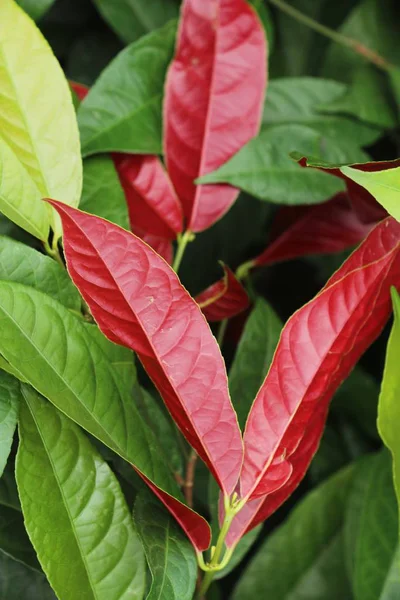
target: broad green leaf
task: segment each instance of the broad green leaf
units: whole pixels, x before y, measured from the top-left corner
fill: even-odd
[[[57,600],[44,575],[7,556],[7,555],[0,551],[0,598],[7,600]]]
[[[108,0],[94,0],[97,7],[104,18],[111,26],[118,35],[127,43],[133,42],[147,33],[162,26],[169,20],[178,16],[178,6],[174,0],[149,0],[145,3],[141,0],[114,0],[111,2]]]
[[[30,386],[24,386],[22,390],[25,401],[21,406],[19,424],[20,442],[16,465],[17,483],[26,526],[43,568],[51,585],[62,600],[90,599],[97,600],[140,600],[144,597],[145,571],[143,550],[118,483],[109,467],[91,445],[84,433],[69,419],[42,398]]]
[[[48,210],[46,206],[41,200],[41,193],[29,174],[9,145],[0,137],[0,211],[12,221],[31,234],[42,241],[47,240],[50,222]],[[0,82],[1,80],[1,62],[0,64]]]
[[[365,146],[376,140],[381,134],[381,130],[376,127],[372,127],[341,115],[324,114],[325,104],[338,101],[345,95],[348,88],[342,83],[333,80],[314,77],[287,77],[272,80],[269,85],[266,97],[263,119],[263,125],[269,127],[284,124],[299,124],[307,126],[318,131],[329,139],[332,144],[344,141],[352,146]]]
[[[55,0],[17,0],[17,2],[21,7],[30,17],[36,21],[40,19],[51,7]]]
[[[19,382],[7,373],[0,371],[0,478],[4,470],[10,452],[17,421],[20,393],[20,389]]]
[[[20,511],[11,507],[1,506],[0,515],[0,550],[15,560],[23,563],[30,567],[40,571],[40,567],[35,552],[29,539],[24,524],[24,520]]]
[[[283,326],[273,310],[263,298],[258,298],[254,308],[246,324],[238,346],[236,354],[229,373],[229,384],[232,401],[238,416],[239,423],[243,430],[252,403],[268,371]]]
[[[9,507],[19,511],[21,511],[19,499],[15,479],[14,464],[9,461],[0,479],[0,505]]]
[[[400,550],[398,549],[395,554],[383,589],[381,594],[378,600],[397,600],[400,596]]]
[[[260,199],[280,204],[294,205],[319,203],[330,198],[335,194],[344,189],[344,185],[340,180],[320,171],[304,169],[289,157],[289,153],[295,150],[299,150],[306,155],[320,156],[321,135],[308,127],[297,125],[283,125],[270,130],[262,131],[260,135],[249,143],[220,168],[213,173],[200,178],[196,183],[228,183],[241,189]]]
[[[370,123],[378,127],[387,128],[395,127],[397,122],[392,100],[388,95],[385,88],[386,75],[369,65],[364,66],[355,71],[353,81],[345,93],[328,104],[324,104],[322,107],[324,113],[328,112],[334,114],[346,114],[365,122]]]
[[[173,52],[176,26],[173,21],[161,29],[149,34],[135,43],[130,45],[117,56],[103,72],[78,110],[78,121],[81,135],[82,151],[85,156],[102,152],[113,151],[154,154],[161,153],[161,110],[165,73]]]
[[[389,169],[382,171],[375,171],[371,172],[358,170],[347,166],[341,167],[342,173],[363,187],[374,196],[377,201],[395,218],[400,222],[400,167]]]
[[[278,528],[268,537],[246,569],[233,593],[232,599],[237,600],[261,598],[268,598],[278,600],[352,600],[350,585],[345,571],[343,545],[343,527],[345,506],[352,477],[352,468],[346,468],[312,491],[296,506],[285,523]]]
[[[54,260],[27,246],[7,237],[0,236],[0,280],[26,284],[51,296],[68,308],[79,313],[81,309],[81,298],[79,292],[73,284],[66,271],[59,266]]]
[[[351,486],[346,510],[345,533],[347,561],[355,600],[375,600],[379,598],[384,586],[391,566],[398,542],[398,519],[395,492],[394,494],[390,454],[385,450],[376,455],[368,456],[357,465]]]
[[[153,498],[147,491],[139,493],[135,502],[134,511],[135,523],[142,542],[152,577],[152,585],[146,600],[192,600],[195,588],[197,576],[197,562],[193,548],[174,520]]]
[[[26,383],[26,380],[16,367],[13,367],[4,357],[0,355],[0,367],[1,371],[13,376],[14,378],[18,379],[18,380]]]
[[[69,86],[60,66],[47,43],[34,23],[13,0],[3,0],[0,4],[0,102],[3,107],[0,117],[0,125],[1,135],[24,166],[38,188],[41,195],[51,197],[72,205],[77,206],[80,198],[82,179],[82,168],[78,130]],[[56,238],[61,236],[59,219],[52,211],[52,222]]]
[[[125,459],[134,464],[146,475],[167,491],[175,495],[179,492],[153,434],[143,421],[132,398],[135,374],[129,351],[106,340],[96,327],[77,319],[63,306],[40,292],[19,284],[0,282],[0,319],[1,323],[0,352],[34,387],[68,416]]]
[[[91,157],[84,160],[83,167],[83,183],[82,196],[80,204],[81,209],[92,214],[99,216],[117,224],[126,229],[130,230],[127,206],[124,193],[112,160],[108,155]]]
[[[397,292],[393,290],[392,295],[394,311],[394,322],[387,349],[386,362],[379,401],[378,414],[378,430],[385,444],[391,452],[393,457],[393,471],[395,488],[399,505],[400,505],[400,440],[398,434],[400,423],[400,371],[398,367],[400,352],[400,298]]]

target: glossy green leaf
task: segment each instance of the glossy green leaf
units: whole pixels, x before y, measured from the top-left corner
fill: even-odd
[[[343,549],[343,532],[344,512],[352,476],[352,468],[346,468],[308,494],[295,508],[285,523],[273,532],[263,544],[244,572],[232,596],[233,600],[241,600],[245,598],[273,598],[273,600],[311,600],[353,600],[344,564]]]
[[[400,371],[398,367],[399,363],[400,349],[400,298],[397,292],[393,290],[392,295],[394,311],[394,322],[387,349],[386,362],[379,401],[378,414],[378,430],[385,444],[391,452],[393,457],[393,471],[395,488],[399,504],[400,506],[400,441],[398,433],[400,425]]]
[[[7,600],[56,600],[56,597],[46,580],[44,575],[7,556],[7,555],[0,551],[0,598]]]
[[[5,506],[12,508],[16,510],[21,511],[19,499],[15,479],[14,464],[9,461],[0,479],[0,505]]]
[[[284,125],[264,131],[241,150],[230,160],[213,173],[205,176],[196,181],[202,183],[228,183],[241,189],[253,195],[257,198],[280,204],[294,205],[319,203],[330,198],[338,192],[344,189],[343,183],[338,179],[320,171],[304,169],[289,157],[289,153],[300,148],[304,155],[320,156],[320,134],[308,127],[297,125]]]
[[[174,0],[150,0],[145,3],[141,0],[114,0],[111,2],[108,0],[94,0],[97,7],[104,18],[111,26],[118,35],[127,43],[133,42],[147,33],[162,26],[169,20],[178,16],[178,6]]]
[[[341,115],[335,115],[325,114],[325,105],[340,100],[346,93],[348,88],[342,83],[333,80],[314,77],[286,77],[272,80],[269,85],[266,97],[263,119],[263,125],[269,127],[284,124],[301,124],[309,127],[319,132],[330,139],[332,143],[339,143],[344,140],[351,145],[365,146],[380,137],[380,128],[372,127]]]
[[[55,0],[17,0],[17,2],[21,7],[30,17],[36,21],[40,19],[50,8],[54,3]]]
[[[90,599],[97,600],[140,600],[144,597],[145,571],[143,550],[118,483],[108,466],[101,458],[80,429],[27,385],[22,388],[25,401],[21,406],[19,425],[20,441],[16,465],[17,483],[26,525],[44,571],[53,588],[62,600]]]
[[[197,576],[197,562],[193,548],[174,520],[156,500],[146,491],[139,494],[135,502],[134,511],[134,517],[137,529],[142,541],[148,563],[152,576],[152,585],[146,600],[192,600],[195,588]]]
[[[35,183],[41,195],[51,197],[72,205],[77,206],[80,198],[82,179],[82,168],[78,130],[74,109],[68,84],[60,66],[47,43],[34,23],[13,0],[2,0],[0,7],[0,102],[4,108],[0,115],[0,128],[3,139],[12,149]],[[61,234],[59,219],[52,211],[52,223],[58,238]]]
[[[80,312],[81,308],[81,298],[79,292],[73,284],[66,271],[52,259],[27,246],[7,237],[0,236],[0,280],[21,283],[46,293],[73,311]]]
[[[20,388],[19,383],[16,379],[4,372],[0,370],[0,478],[3,472],[10,452],[17,421],[20,393]]]
[[[48,210],[41,200],[41,193],[27,171],[11,148],[4,140],[0,138],[0,211],[12,221],[39,239],[46,240],[48,236],[50,222]]]
[[[273,310],[264,299],[258,298],[254,308],[246,323],[229,375],[229,384],[232,401],[238,416],[239,423],[243,429],[252,403],[268,371],[283,325]]]
[[[400,167],[389,169],[382,171],[373,171],[371,172],[358,170],[344,165],[341,169],[342,173],[363,187],[374,196],[377,201],[395,218],[400,222]]]
[[[364,65],[355,71],[353,81],[345,93],[322,107],[324,113],[328,112],[334,114],[345,114],[382,128],[388,128],[395,127],[397,122],[395,113],[391,98],[387,95],[385,87],[385,74],[381,72],[369,65]]]
[[[48,296],[19,284],[0,282],[0,321],[1,325],[0,352],[37,390],[71,418],[121,456],[138,467],[141,471],[165,490],[175,495],[179,492],[153,434],[143,421],[132,398],[132,392],[135,382],[135,374],[131,352],[106,340],[96,327],[77,319],[64,307]]]
[[[346,516],[345,532],[347,560],[355,600],[375,600],[380,597],[391,566],[398,541],[398,520],[396,499],[393,487],[391,459],[389,453],[385,450],[379,454],[370,456],[361,461],[356,467],[349,495]]]
[[[103,72],[78,110],[78,121],[81,135],[82,149],[84,155],[110,151],[156,154],[161,152],[161,108],[165,73],[173,52],[176,24],[173,22],[130,45],[117,56]]]
[[[10,507],[1,506],[0,515],[0,550],[15,560],[23,563],[30,567],[40,571],[40,567],[34,550],[25,529],[23,517],[20,511]]]
[[[23,375],[19,372],[17,368],[12,366],[4,357],[0,355],[0,367],[1,371],[6,373],[21,381],[26,383],[27,382]]]
[[[126,229],[130,230],[127,206],[124,193],[112,160],[108,155],[91,157],[84,160],[83,169],[83,183],[82,196],[80,204],[81,209],[92,214],[99,216],[117,224]]]

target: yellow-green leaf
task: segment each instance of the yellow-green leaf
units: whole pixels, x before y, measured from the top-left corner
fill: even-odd
[[[374,197],[396,220],[400,221],[400,167],[380,171],[368,172],[345,166],[341,168],[342,173],[363,187],[374,196]]]
[[[58,62],[36,25],[13,0],[0,0],[0,131],[3,138],[12,149],[35,183],[42,197],[49,196],[74,206],[78,205],[81,191],[82,179],[82,169],[79,138],[76,118],[68,83]],[[52,212],[53,225],[57,237],[61,235],[60,225]]]

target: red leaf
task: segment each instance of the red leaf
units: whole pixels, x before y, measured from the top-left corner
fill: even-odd
[[[132,231],[137,228],[150,235],[165,239],[174,240],[177,234],[181,232],[183,219],[182,208],[167,174],[158,156],[142,155],[113,154],[114,161],[127,201]]]
[[[400,287],[400,223],[389,217],[377,226],[316,297],[291,317],[284,329],[269,372],[255,400],[248,419],[244,436],[245,456],[240,482],[241,496],[255,498],[262,495],[266,487],[272,490],[276,481],[276,487],[260,505],[255,504],[253,520],[248,508],[247,530],[252,528],[271,514],[284,502],[302,479],[317,448],[322,434],[330,399],[339,385],[347,376],[361,355],[380,333],[391,312],[390,286]],[[233,544],[244,532],[242,526],[246,519],[243,515],[233,526],[228,543]],[[286,462],[290,463],[293,473],[282,486],[276,468]]]
[[[264,30],[254,10],[243,0],[184,0],[175,56],[168,71],[164,107],[164,139],[167,167],[173,183],[182,202],[189,229],[198,232],[208,228],[224,214],[236,200],[239,191],[227,185],[195,185],[194,181],[199,177],[215,170],[223,164],[257,133],[260,126],[267,72],[267,49]]]
[[[329,202],[311,207],[302,207],[301,211],[290,207],[281,209],[278,213],[280,224],[286,221],[290,224],[287,229],[272,242],[253,262],[255,266],[269,265],[277,262],[314,254],[325,253],[336,253],[361,242],[372,228],[372,224],[367,224],[359,220],[357,213],[352,209],[346,193],[339,193]]]
[[[68,81],[71,87],[74,91],[78,97],[80,101],[84,100],[84,99],[89,92],[89,87],[83,84],[76,82],[72,81]]]
[[[173,270],[148,246],[134,235],[111,223],[50,199],[60,215],[63,223],[65,252],[69,273],[83,296],[101,330],[112,341],[134,349],[158,389],[175,421],[189,442],[212,471],[224,493],[230,494],[235,487],[242,463],[243,449],[238,422],[229,397],[225,365],[218,346],[205,319],[196,303],[185,290]]]
[[[137,230],[133,230],[133,233],[139,237],[158,253],[170,266],[173,262],[174,255],[172,242],[169,240],[156,237],[149,234],[142,233]]]
[[[206,520],[190,508],[162,490],[142,473],[134,467],[136,471],[154,493],[174,517],[183,529],[193,545],[198,552],[202,552],[208,548],[211,542],[211,532],[210,527]]]
[[[248,308],[249,304],[249,298],[246,291],[230,269],[226,266],[222,265],[224,269],[224,277],[201,293],[195,299],[208,321],[221,321],[225,319],[230,319]]]

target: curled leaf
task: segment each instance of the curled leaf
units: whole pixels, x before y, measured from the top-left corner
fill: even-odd
[[[189,229],[195,232],[207,229],[227,211],[237,198],[238,190],[226,185],[196,186],[193,182],[199,177],[215,170],[230,158],[247,142],[257,134],[260,125],[267,71],[267,47],[263,28],[254,10],[243,0],[185,0],[183,4],[175,57],[168,71],[164,107],[164,147],[169,174],[181,200]]]
[[[231,270],[226,265],[222,265],[224,270],[224,275],[222,279],[215,283],[198,295],[195,299],[208,321],[221,321],[225,319],[230,319],[248,308],[249,304],[249,298],[247,292]]]

